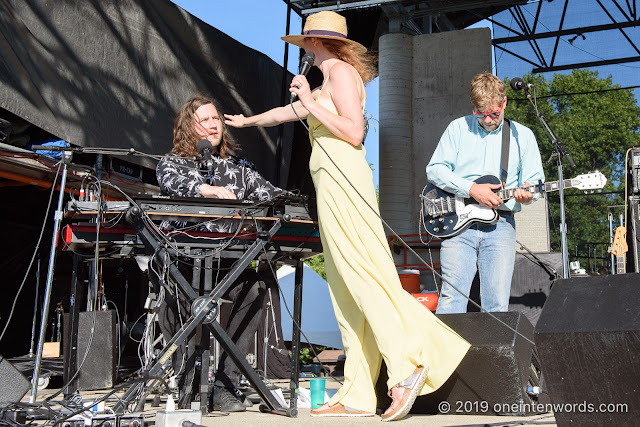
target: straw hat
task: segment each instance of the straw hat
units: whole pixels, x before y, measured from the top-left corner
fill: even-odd
[[[348,34],[346,20],[343,16],[331,11],[322,11],[311,15],[307,18],[304,26],[302,35],[292,35],[281,37],[284,41],[295,45],[304,49],[304,39],[307,37],[314,37],[318,38],[340,40],[352,45],[360,48],[366,51],[365,47],[359,43],[347,38]]]

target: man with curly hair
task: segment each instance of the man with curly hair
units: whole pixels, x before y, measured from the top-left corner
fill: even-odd
[[[233,155],[231,151],[237,148],[227,129],[214,100],[197,95],[183,105],[175,119],[173,133],[174,149],[159,161],[156,170],[157,179],[163,195],[174,196],[265,201],[284,191],[273,185],[259,174],[251,162]],[[223,304],[221,324],[243,355],[248,354],[256,331],[263,316],[266,291],[266,280],[274,280],[271,274],[263,274],[247,268],[222,298],[232,301],[231,308]],[[237,388],[242,374],[232,361],[223,353],[216,371],[212,401],[213,410],[228,412],[245,411],[250,402]],[[161,330],[167,339],[171,338],[180,327],[178,303],[174,295],[166,291],[165,302],[159,312]],[[208,221],[196,225],[181,221],[164,221],[160,226],[164,230],[186,228],[192,230],[216,232],[234,232],[238,225],[231,221]],[[211,159],[208,166],[198,151],[198,145],[203,139],[210,142]],[[220,259],[215,267],[223,274],[216,275],[221,279],[232,265],[231,260]],[[192,273],[191,267],[182,262],[178,262],[184,275],[190,277]],[[174,359],[174,368],[179,375],[183,364],[180,355]],[[265,273],[271,273],[267,267]]]

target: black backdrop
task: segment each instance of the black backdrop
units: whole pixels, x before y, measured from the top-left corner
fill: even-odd
[[[265,55],[245,46],[189,14],[168,0],[64,0],[46,1],[0,0],[0,118],[11,122],[11,133],[3,143],[22,146],[53,136],[83,147],[130,148],[153,154],[162,154],[171,150],[173,120],[177,109],[194,94],[210,95],[217,99],[223,112],[253,114],[279,105],[288,98],[289,72],[284,75],[286,88],[282,87],[284,69]],[[0,303],[0,327],[5,326],[44,221],[45,229],[41,246],[40,300],[44,287],[57,192],[54,196],[49,216],[44,218],[50,192],[33,186],[15,187],[13,182],[0,179],[0,222],[3,226],[3,237],[0,243],[0,273],[6,297]],[[264,176],[277,185],[312,195],[314,190],[307,167],[310,150],[307,134],[301,125],[289,124],[281,128],[232,130],[243,151],[238,154],[254,162]],[[9,357],[28,353],[36,284],[33,267],[16,302],[16,309],[0,346],[0,354]],[[135,265],[115,265],[114,282],[122,273],[128,275],[130,286],[128,304],[124,307],[123,289],[111,287],[109,296],[121,310],[129,310],[135,320],[146,296],[144,281]],[[48,323],[55,320],[55,304],[60,303],[68,310],[72,254],[60,253],[57,260]],[[155,169],[155,164],[144,158],[129,159]]]
[[[163,154],[171,149],[173,119],[178,108],[194,94],[211,95],[219,101],[222,112],[252,114],[280,105],[283,101],[283,68],[265,55],[247,47],[191,15],[168,0],[69,0],[43,1],[1,0],[0,8],[0,112],[11,120],[25,121],[37,128],[78,146],[132,148],[148,153]],[[278,128],[233,130],[246,158],[253,161],[266,178],[283,187],[304,189],[307,194],[313,190],[305,167],[294,168],[294,176],[289,175],[289,164],[306,166],[309,150],[305,132],[295,131],[293,124]],[[294,132],[300,141],[292,159]],[[137,160],[151,167],[155,166],[151,161]],[[286,86],[292,77],[288,72],[285,78]],[[281,156],[276,156],[280,144]]]

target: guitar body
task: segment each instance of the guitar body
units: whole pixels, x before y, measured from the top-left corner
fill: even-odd
[[[477,203],[474,199],[458,197],[439,188],[432,184],[428,184],[422,192],[422,214],[424,227],[429,234],[435,237],[442,238],[452,237],[467,229],[475,223],[492,223],[498,220],[499,215],[497,211]],[[474,182],[480,184],[500,184],[500,180],[496,176],[486,175],[476,179]]]
[[[432,184],[428,184],[421,195],[422,205],[421,211],[423,224],[428,234],[440,238],[445,238],[455,236],[475,223],[491,223],[497,221],[499,216],[498,211],[479,204],[475,199],[458,197],[437,187]],[[607,179],[602,173],[597,172],[580,175],[574,178],[565,180],[561,183],[557,181],[545,183],[532,184],[523,190],[533,194],[555,191],[561,188],[576,188],[584,191],[601,189],[605,186]],[[496,194],[504,201],[512,199],[517,188],[495,190]],[[496,176],[486,175],[478,178],[474,182],[480,184],[502,184]]]

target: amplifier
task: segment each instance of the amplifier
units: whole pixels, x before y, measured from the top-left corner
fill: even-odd
[[[640,273],[640,196],[631,196],[628,200],[629,210],[628,214],[627,231],[628,248],[627,259],[628,273],[632,272],[631,267],[633,268],[633,272]]]
[[[142,167],[139,165],[124,161],[120,159],[112,157],[109,157],[109,168],[110,174],[114,174],[124,180],[128,182],[137,182],[142,181]]]
[[[81,366],[77,379],[77,389],[81,391],[90,390],[98,390],[112,388],[116,383],[117,376],[116,367],[117,355],[116,328],[116,317],[114,309],[104,311],[88,311],[79,313],[77,342],[73,343],[73,338],[66,333],[65,340],[72,340],[71,342],[77,346],[76,360],[76,368]],[[70,331],[69,326],[69,314],[64,314],[64,326],[66,331]],[[65,355],[65,363],[68,367],[71,355]],[[87,347],[90,342],[91,345],[87,353]],[[64,378],[65,383],[69,378]],[[72,371],[69,375],[75,374]]]
[[[629,175],[631,179],[631,184],[629,187],[631,194],[636,195],[640,194],[640,148],[635,150],[631,150],[630,155],[629,171]]]
[[[91,422],[90,426],[95,427],[117,427],[117,420],[115,414],[96,414],[91,416]]]

